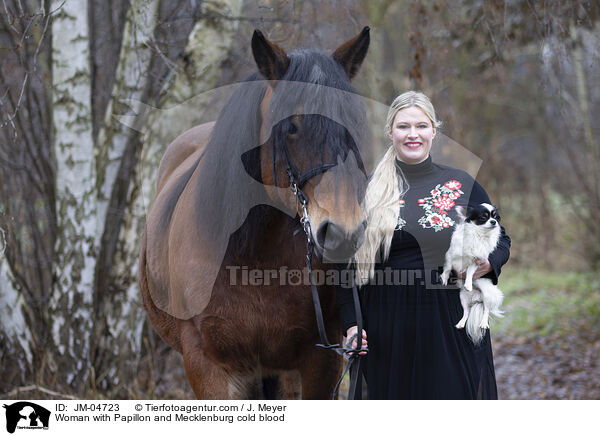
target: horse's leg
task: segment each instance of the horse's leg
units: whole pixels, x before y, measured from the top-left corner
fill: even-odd
[[[289,400],[293,400],[301,398],[301,378],[299,372],[294,370],[295,371],[286,371],[282,372],[279,378],[280,389],[282,398],[280,399]]]
[[[306,352],[306,358],[303,360],[299,369],[301,377],[302,395],[302,399],[331,399],[333,391],[338,380],[341,375],[343,360],[340,356],[331,351],[322,349],[312,348]]]
[[[193,391],[197,398],[205,400],[226,399],[230,399],[229,379],[225,371],[206,356],[201,346],[201,335],[192,320],[181,321],[181,340],[183,357],[186,374]]]

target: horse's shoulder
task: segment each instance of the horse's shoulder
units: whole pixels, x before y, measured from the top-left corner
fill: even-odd
[[[209,122],[194,127],[179,135],[167,148],[159,165],[157,191],[159,193],[171,177],[182,172],[185,172],[187,168],[195,163],[209,141],[215,122]]]

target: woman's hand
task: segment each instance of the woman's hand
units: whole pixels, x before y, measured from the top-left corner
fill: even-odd
[[[474,274],[473,279],[477,279],[482,277],[492,271],[492,267],[488,260],[486,259],[479,259],[475,261],[477,262],[478,267]]]
[[[353,326],[347,329],[346,336],[349,339],[346,345],[356,349],[357,345],[357,330],[358,330],[357,326]],[[362,333],[362,343],[361,348],[367,348],[368,344],[367,343],[367,336],[365,331],[363,328]],[[367,355],[366,351],[361,351],[358,355]]]
[[[487,274],[493,270],[491,265],[487,259],[476,259],[476,263],[478,267],[473,276],[473,280],[480,278]],[[455,272],[460,279],[465,279],[465,273],[458,273],[455,269]]]

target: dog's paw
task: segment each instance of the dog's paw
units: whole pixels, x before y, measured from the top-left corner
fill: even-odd
[[[458,329],[463,329],[465,327],[466,321],[467,320],[461,319],[456,325],[455,327]]]
[[[482,329],[489,329],[489,325],[488,321],[485,320],[481,322],[479,327]]]
[[[470,292],[474,291],[473,290],[473,285],[472,281],[468,280],[464,282],[464,288]]]

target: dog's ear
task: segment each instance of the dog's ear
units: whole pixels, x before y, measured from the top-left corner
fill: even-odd
[[[464,207],[462,206],[457,206],[456,205],[455,210],[459,219],[464,222],[466,218],[466,211]]]

